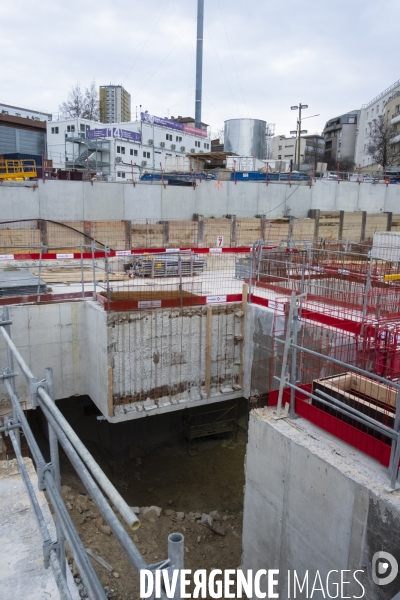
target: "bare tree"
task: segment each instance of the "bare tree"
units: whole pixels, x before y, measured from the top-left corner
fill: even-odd
[[[327,169],[330,171],[334,171],[338,170],[341,172],[353,172],[355,167],[354,158],[350,156],[346,156],[348,157],[343,157],[339,159],[332,157],[324,160],[327,162]]]
[[[99,104],[97,88],[94,79],[89,88],[85,88],[83,92],[78,80],[75,85],[73,85],[68,95],[68,100],[60,105],[59,108],[60,116],[65,119],[81,117],[93,120],[99,120]]]
[[[212,130],[210,134],[210,138],[214,140],[215,139],[219,139],[221,144],[225,143],[224,142],[224,128],[220,128],[218,129]]]
[[[373,162],[379,164],[384,169],[388,166],[398,165],[400,161],[400,149],[397,148],[397,144],[390,143],[391,139],[397,135],[396,126],[392,125],[386,120],[385,120],[383,115],[380,116],[372,121],[370,132],[370,139],[366,151],[372,158]]]
[[[84,100],[84,106],[83,117],[95,121],[99,121],[99,98],[97,86],[95,80],[93,80],[90,85],[90,87],[85,89]]]

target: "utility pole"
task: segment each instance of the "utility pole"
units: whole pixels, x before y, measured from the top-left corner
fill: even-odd
[[[302,109],[307,109],[309,105],[302,105],[300,102],[298,106],[291,106],[291,110],[298,110],[297,128],[295,132],[291,131],[290,134],[296,134],[297,138],[297,170],[300,171],[301,157],[301,134],[306,134],[308,130],[301,130],[301,119],[302,121],[301,113]]]
[[[202,78],[203,56],[203,39],[204,17],[204,0],[198,0],[197,19],[197,40],[196,63],[196,81],[195,104],[195,127],[201,128],[202,97]]]

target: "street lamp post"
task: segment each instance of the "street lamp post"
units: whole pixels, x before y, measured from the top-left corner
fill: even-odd
[[[296,133],[297,135],[297,170],[300,171],[300,164],[301,158],[300,154],[301,146],[301,134],[303,134],[307,133],[307,130],[302,131],[301,128],[301,113],[302,109],[307,109],[309,105],[302,104],[300,102],[298,106],[291,106],[291,110],[298,110],[297,129]]]

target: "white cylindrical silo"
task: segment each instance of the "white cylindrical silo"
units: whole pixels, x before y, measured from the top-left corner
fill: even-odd
[[[224,132],[224,152],[233,152],[241,156],[252,156],[262,160],[265,159],[266,129],[266,122],[262,120],[245,118],[241,119],[232,119],[225,121]]]

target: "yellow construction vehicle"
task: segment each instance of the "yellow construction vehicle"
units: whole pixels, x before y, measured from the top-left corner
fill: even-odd
[[[21,181],[32,178],[37,178],[37,172],[36,161],[33,159],[24,159],[22,160],[0,160],[0,181]]]

